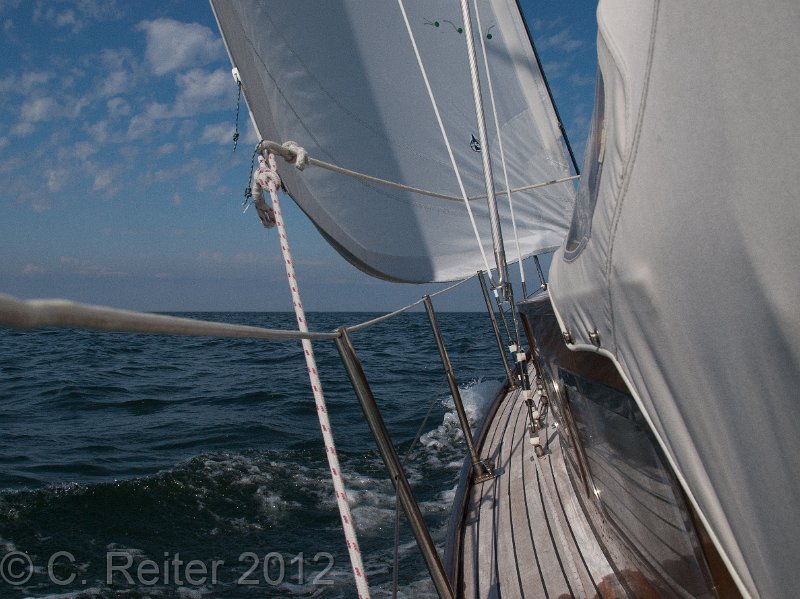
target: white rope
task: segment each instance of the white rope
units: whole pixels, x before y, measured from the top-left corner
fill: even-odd
[[[420,55],[416,40],[409,22],[404,5],[403,0],[398,0],[399,7],[424,81],[450,160],[454,173],[456,177],[463,200],[467,209],[469,217],[487,273],[491,276],[491,271],[470,205],[468,196],[464,187],[445,128],[439,112],[438,106],[430,85],[426,71]]]
[[[336,339],[337,333],[280,330],[242,325],[237,325],[116,309],[107,307],[83,304],[57,299],[23,301],[0,293],[0,326],[19,328],[39,328],[51,326],[79,328],[95,330],[152,334],[286,340],[299,339]]]
[[[281,156],[288,162],[297,165],[297,163],[313,165],[333,172],[396,189],[444,200],[463,202],[463,197],[435,192],[369,175],[311,157],[307,154],[305,150],[294,142],[287,142],[282,145],[272,141],[262,141],[260,145],[261,150],[270,151]],[[512,189],[512,193],[520,192],[581,178],[577,175],[560,179],[532,184]],[[469,202],[487,198],[487,193],[467,197]],[[496,191],[496,195],[507,195],[508,191]],[[301,162],[300,151],[304,157],[305,163]]]
[[[518,256],[518,262],[522,286],[525,286],[525,277],[522,256],[516,224],[513,206],[511,189],[509,181],[501,131],[498,118],[492,81],[480,17],[479,9],[477,0],[473,0],[482,53],[487,80],[491,106],[496,130],[503,173],[505,185],[507,192],[513,233]]]
[[[361,555],[343,481],[327,411],[326,404],[311,342],[304,338],[302,343],[327,457],[351,563],[358,592],[359,599],[369,599],[370,595]],[[298,326],[301,331],[308,331],[305,315],[300,295],[277,192],[280,182],[273,154],[268,155],[269,166],[264,165],[264,156],[259,156],[260,167],[271,172],[263,175],[272,201],[287,277],[291,291]]]

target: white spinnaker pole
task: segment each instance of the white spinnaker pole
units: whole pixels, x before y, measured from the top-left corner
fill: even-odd
[[[322,434],[346,541],[358,592],[359,599],[369,599],[370,595],[354,525],[349,506],[327,412],[326,404],[317,368],[311,340],[303,339],[302,344]],[[303,332],[309,332],[296,278],[277,191],[280,182],[274,156],[270,152],[268,156],[269,166],[266,166],[263,155],[259,155],[259,168],[255,175],[260,185],[269,190],[276,221],[287,277],[289,283],[299,330]]]

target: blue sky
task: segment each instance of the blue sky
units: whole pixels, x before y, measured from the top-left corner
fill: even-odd
[[[231,153],[236,94],[228,60],[209,6],[203,1],[0,0],[0,232],[0,292],[24,298],[55,297],[142,310],[292,310],[275,234],[262,229],[253,210],[241,215],[242,190],[246,185],[254,136],[244,113],[240,152]],[[522,2],[573,144],[581,156],[592,108],[595,66],[595,3],[579,0]],[[306,310],[387,310],[409,303],[437,286],[394,285],[371,279],[340,258],[288,198],[282,203]],[[456,297],[441,297],[439,309],[481,309],[482,301],[476,284],[470,283]],[[526,266],[528,279],[536,279],[533,265]]]

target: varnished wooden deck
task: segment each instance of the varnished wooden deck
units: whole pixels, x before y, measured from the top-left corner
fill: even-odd
[[[485,434],[480,456],[494,460],[498,475],[495,479],[475,485],[468,491],[461,543],[461,564],[458,570],[458,595],[467,598],[544,598],[625,596],[584,515],[569,479],[558,438],[558,430],[551,417],[540,437],[547,440],[544,457],[537,458],[528,437],[527,408],[517,389],[504,398]]]

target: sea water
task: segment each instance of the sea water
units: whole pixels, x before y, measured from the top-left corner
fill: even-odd
[[[353,597],[356,593],[299,342],[168,337],[55,329],[22,332],[0,328],[0,597],[160,597]],[[441,553],[466,448],[426,314],[407,313],[351,336],[432,535]],[[391,597],[395,548],[395,494],[332,341],[315,342],[315,352],[373,597]],[[478,423],[502,383],[502,368],[487,314],[439,314],[442,332],[473,427]],[[402,518],[399,542],[399,597],[435,597],[410,529]],[[294,315],[279,313],[202,313],[183,316],[273,328],[295,328]],[[328,331],[372,318],[370,314],[316,313],[308,315],[311,330]]]

